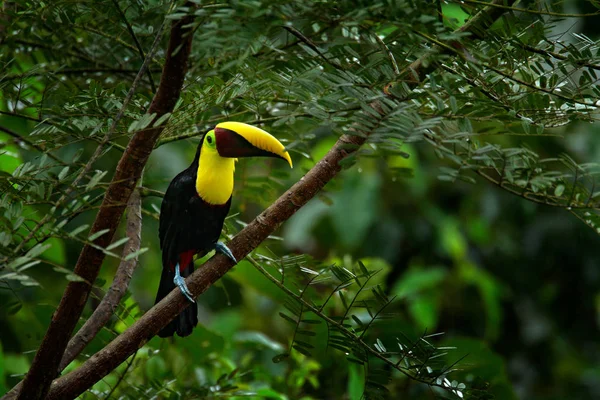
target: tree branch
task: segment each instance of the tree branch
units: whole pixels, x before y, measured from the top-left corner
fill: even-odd
[[[60,372],[71,362],[76,358],[87,345],[106,324],[114,313],[122,298],[125,294],[134,271],[138,264],[138,255],[128,260],[127,256],[138,252],[141,245],[141,229],[142,225],[141,206],[141,198],[137,189],[132,194],[129,200],[127,216],[126,236],[130,239],[124,246],[122,255],[123,259],[118,268],[110,288],[98,306],[90,317],[71,340],[62,358],[59,368]]]
[[[597,16],[600,14],[600,11],[595,12],[591,13],[562,13],[539,10],[534,10],[523,8],[513,7],[509,5],[505,5],[497,2],[493,3],[477,0],[456,0],[453,2],[462,4],[466,3],[471,4],[483,5],[495,7],[501,9],[505,11],[509,11],[527,13],[537,15],[546,15],[561,18],[579,18]]]
[[[488,4],[455,32],[464,32],[468,32],[477,38],[481,39],[485,37],[485,32],[493,23],[497,19],[507,11],[502,8],[496,8],[495,5],[505,5],[510,6],[517,0],[494,0]],[[413,62],[401,72],[401,77],[408,74],[412,75],[410,81],[414,83],[419,82],[420,76],[424,76],[438,67],[436,63],[429,63],[426,68],[422,69],[424,62],[429,60],[436,53],[447,49],[434,46],[430,51]],[[457,42],[453,42],[449,45],[462,49],[463,45]]]
[[[69,283],[25,379],[18,399],[44,399],[52,381],[56,376],[59,364],[69,339],[82,312],[105,255],[100,249],[106,247],[110,244],[130,196],[141,174],[149,156],[163,128],[159,127],[136,132],[133,136],[118,164],[112,180],[90,232],[92,234],[105,230],[108,232],[93,240],[94,247],[86,244],[81,252],[74,271],[84,281]],[[148,111],[149,114],[155,114],[159,117],[173,110],[176,102],[179,98],[187,69],[187,64],[191,48],[192,38],[190,26],[195,17],[189,15],[179,20],[173,22],[166,60],[158,90]],[[152,57],[151,51],[147,59]]]
[[[32,147],[42,154],[47,154],[49,158],[54,160],[61,165],[67,165],[66,163],[57,157],[49,151],[47,151],[41,146],[29,139],[20,135],[16,132],[6,127],[0,126],[0,131],[5,133],[14,138],[16,143],[19,145],[25,144]]]
[[[117,0],[113,0],[113,3],[118,12],[125,24],[127,29],[135,44],[142,61],[143,62],[146,58],[146,56],[137,37],[123,10],[121,9]],[[152,93],[156,93],[156,87],[150,70],[146,70],[149,79],[152,91]]]
[[[190,305],[188,301],[177,288],[146,313],[126,331],[89,359],[79,368],[55,381],[47,398],[51,400],[57,399],[74,398],[108,374],[142,346],[186,307]],[[313,197],[341,170],[340,161],[358,149],[366,140],[366,136],[353,136],[343,135],[326,155],[298,182],[233,238],[228,244],[237,260],[241,260],[247,255]],[[189,289],[195,297],[204,292],[234,266],[228,258],[219,254],[214,256],[192,274],[186,281]]]

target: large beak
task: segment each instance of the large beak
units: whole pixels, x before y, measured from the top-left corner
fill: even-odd
[[[220,156],[229,158],[250,157],[274,157],[284,159],[293,167],[291,157],[282,144],[277,139],[267,132],[259,128],[244,123],[236,122],[224,122],[217,125],[214,130],[217,150]]]

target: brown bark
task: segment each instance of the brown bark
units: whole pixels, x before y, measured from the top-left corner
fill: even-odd
[[[146,313],[126,331],[89,359],[79,368],[54,382],[47,399],[71,399],[82,393],[109,373],[133,354],[186,307],[190,304],[177,288]],[[285,221],[318,193],[341,169],[339,162],[349,154],[355,152],[365,141],[367,137],[343,135],[322,160],[266,210],[258,216],[227,244],[237,259],[241,260],[254,249]],[[233,266],[229,259],[219,254],[213,257],[187,279],[187,286],[195,297],[204,292]]]
[[[53,317],[27,375],[24,380],[22,389],[18,398],[25,400],[44,399],[52,381],[56,377],[60,361],[77,322],[83,310],[93,283],[98,275],[104,256],[104,252],[87,244],[82,250],[74,270],[76,274],[83,278],[84,282],[70,282]],[[110,244],[130,196],[141,174],[149,156],[163,128],[162,126],[136,132],[129,143],[117,166],[115,174],[104,198],[91,230],[90,234],[107,229],[107,233],[94,240],[94,244],[100,248],[105,248]],[[151,114],[155,113],[159,117],[172,111],[179,97],[187,68],[187,63],[191,49],[192,38],[190,25],[194,19],[191,15],[180,20],[173,22],[167,55],[159,87],[148,111]]]

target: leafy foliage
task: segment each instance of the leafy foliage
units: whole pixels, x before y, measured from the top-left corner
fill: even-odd
[[[0,172],[0,278],[1,318],[0,389],[9,388],[25,370],[42,334],[67,280],[81,279],[71,272],[81,245],[95,239],[87,232],[131,132],[148,129],[152,118],[146,112],[159,79],[167,40],[161,27],[194,12],[194,45],[184,93],[146,169],[140,192],[145,196],[142,265],[111,321],[86,350],[93,354],[151,306],[160,260],[156,233],[161,191],[192,157],[198,136],[220,120],[237,120],[261,125],[284,141],[298,168],[291,173],[261,160],[238,163],[234,207],[225,234],[229,236],[314,165],[341,133],[368,136],[367,145],[345,161],[342,178],[285,225],[280,238],[273,238],[202,298],[204,326],[176,345],[153,338],[138,354],[89,391],[86,396],[258,396],[264,398],[431,398],[435,396],[512,399],[517,391],[526,398],[545,398],[546,384],[559,396],[597,394],[596,358],[587,349],[597,316],[598,279],[596,254],[583,248],[578,239],[593,246],[600,231],[597,128],[600,66],[597,33],[579,31],[562,12],[562,2],[429,2],[406,0],[357,2],[245,1],[176,3],[111,1],[79,2],[61,0],[49,2],[6,1],[0,16]],[[108,257],[90,302],[93,307],[109,285],[127,239],[123,231],[104,252]],[[155,38],[161,44],[130,103],[125,107],[127,93]],[[483,31],[466,29],[476,16],[498,10],[502,16]],[[552,355],[555,371],[536,365],[539,353]],[[574,307],[585,309],[585,321],[571,321],[569,314]],[[597,2],[579,2],[584,12],[597,17]],[[592,228],[589,232],[562,216],[567,213]],[[576,264],[566,277],[563,265]],[[539,369],[539,376],[522,371]],[[570,305],[557,316],[561,304]],[[543,349],[527,349],[528,342]]]

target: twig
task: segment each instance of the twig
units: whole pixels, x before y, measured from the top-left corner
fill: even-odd
[[[160,197],[160,198],[164,197],[164,192],[142,186],[138,188],[141,197]]]
[[[49,158],[54,160],[61,165],[67,165],[66,163],[48,151],[44,149],[39,145],[25,137],[22,136],[8,128],[0,126],[0,131],[4,132],[14,138],[16,142],[21,142],[36,149],[38,151],[43,154],[47,154]]]
[[[342,66],[338,63],[331,60],[307,37],[302,33],[293,27],[289,26],[284,26],[283,28],[295,36],[304,43],[315,52],[326,62],[333,67],[339,70],[344,70]]]
[[[119,5],[118,0],[113,0],[113,4],[119,13],[126,26],[128,31],[134,42],[138,51],[142,61],[146,60],[146,55],[145,55],[140,43],[137,38],[133,29],[126,16]],[[152,93],[156,93],[156,87],[150,70],[148,68],[146,71],[151,85]]]
[[[119,380],[115,384],[110,390],[104,399],[108,400],[119,386],[124,379],[132,365],[135,360],[135,356],[137,356],[137,351],[136,351],[131,358],[131,359],[127,364],[127,366],[123,372],[119,377]]]
[[[111,65],[99,60],[96,60],[83,53],[70,50],[65,50],[64,48],[58,49],[51,46],[45,43],[41,43],[33,41],[22,39],[13,39],[14,43],[38,48],[45,49],[52,52],[56,52],[88,62],[93,65],[97,65],[106,68],[111,68]]]
[[[572,59],[567,55],[561,54],[550,50],[546,50],[540,49],[530,45],[524,44],[516,40],[510,42],[530,52],[542,55],[547,57],[551,57],[560,60],[565,61],[567,60],[572,62],[581,67],[587,67],[595,70],[600,71],[600,65],[591,63],[585,60],[579,59]]]
[[[379,36],[377,33],[375,33],[372,35],[375,39],[383,48],[385,50],[392,65],[395,75],[400,75],[400,71],[398,65],[392,52],[387,45]]]
[[[129,370],[133,364],[134,361],[137,354],[137,352],[135,352],[132,357],[130,361],[128,363],[125,369],[119,377],[118,381],[115,384],[111,389],[109,393],[106,395],[105,399],[110,399],[110,398],[117,388],[121,383],[124,379]]]
[[[35,400],[44,398],[56,373],[68,341],[82,312],[94,281],[98,275],[105,255],[99,248],[106,248],[111,242],[124,210],[154,146],[164,126],[164,124],[153,129],[135,133],[129,143],[118,164],[113,178],[89,234],[106,231],[106,233],[95,239],[93,245],[87,244],[83,247],[73,273],[81,277],[83,281],[69,282],[24,382],[19,399]],[[192,37],[189,33],[194,16],[190,15],[173,22],[166,60],[159,87],[147,113],[161,116],[172,111],[180,95],[191,50]],[[165,25],[163,22],[155,41],[132,87],[140,81],[157,47]],[[123,110],[117,116],[122,116]]]

